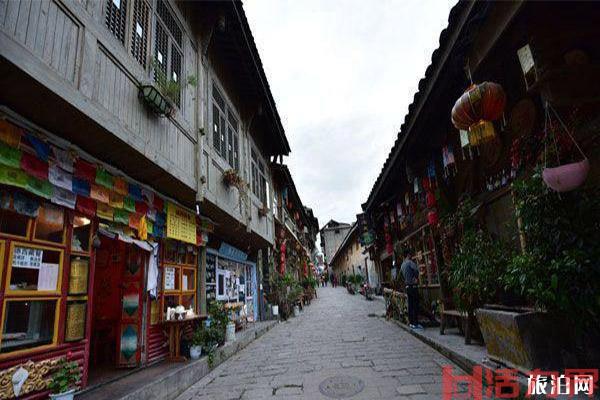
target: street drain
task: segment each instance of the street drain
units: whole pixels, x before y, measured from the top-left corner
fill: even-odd
[[[363,391],[364,387],[364,383],[360,378],[344,375],[331,377],[326,379],[319,384],[319,389],[322,394],[330,398],[342,399],[351,397]]]
[[[373,313],[369,313],[367,316],[372,318],[374,317],[378,317],[378,315]]]

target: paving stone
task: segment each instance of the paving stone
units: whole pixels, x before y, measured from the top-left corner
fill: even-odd
[[[349,296],[344,288],[319,288],[319,297],[298,317],[279,324],[254,342],[218,367],[179,396],[176,400],[232,399],[253,400],[272,399],[299,399],[322,400],[331,399],[319,392],[319,386],[325,379],[340,376],[356,377],[364,383],[364,389],[351,399],[393,399],[416,400],[440,399],[442,377],[441,365],[449,365],[458,370],[454,364],[396,325],[382,318],[367,318],[368,314],[383,315],[384,304],[380,301],[367,302],[362,296]]]

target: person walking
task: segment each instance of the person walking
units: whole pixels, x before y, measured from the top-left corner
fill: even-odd
[[[409,326],[413,329],[424,329],[418,322],[419,301],[418,286],[418,280],[419,274],[418,267],[412,259],[412,253],[411,249],[407,248],[403,251],[404,259],[400,268],[402,274],[405,282],[408,302]]]

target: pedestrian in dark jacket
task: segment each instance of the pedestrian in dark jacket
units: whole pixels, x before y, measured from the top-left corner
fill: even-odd
[[[408,302],[409,326],[413,329],[424,329],[418,322],[419,299],[418,288],[419,269],[412,259],[412,251],[407,248],[403,251],[404,256],[404,260],[401,265],[400,269],[405,282]]]

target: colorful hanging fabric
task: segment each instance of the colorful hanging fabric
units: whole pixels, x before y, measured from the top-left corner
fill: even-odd
[[[109,197],[110,193],[108,189],[102,186],[94,184],[91,184],[90,195],[91,198],[99,202],[107,204],[109,203]]]
[[[129,216],[128,226],[133,229],[139,230],[140,219],[142,218],[142,215],[137,213],[131,213]]]
[[[108,205],[106,204],[101,203],[97,203],[97,216],[100,218],[107,220],[112,221],[114,217],[114,209]]]
[[[3,142],[0,142],[0,163],[6,166],[13,168],[20,168],[22,155],[21,151],[15,148],[9,146]]]
[[[130,197],[137,201],[142,201],[141,187],[139,185],[131,184],[128,186],[129,196]]]
[[[52,151],[54,156],[55,161],[61,169],[72,174],[74,170],[73,163],[73,156],[69,151],[60,149],[56,147],[52,147]]]
[[[108,189],[113,189],[113,176],[103,168],[99,168],[96,170],[96,174],[95,183],[104,187]]]
[[[154,196],[154,200],[153,202],[154,208],[158,211],[163,211],[164,209],[164,201],[161,197],[157,196]]]
[[[435,161],[432,159],[431,159],[428,165],[427,170],[427,176],[430,178],[434,179],[436,178]]]
[[[130,212],[134,212],[136,211],[135,206],[135,202],[133,198],[129,197],[124,197],[123,204],[124,204],[123,208],[127,211]]]
[[[17,191],[13,193],[13,207],[14,211],[18,213],[29,217],[36,218],[39,214],[40,203],[37,199]]]
[[[428,208],[432,208],[436,206],[436,199],[435,194],[431,191],[427,191],[426,194],[426,204]]]
[[[152,221],[146,220],[147,228],[147,233],[150,235],[154,235],[154,223],[153,225]]]
[[[79,157],[75,162],[74,167],[74,176],[77,178],[82,179],[90,183],[95,182],[96,176],[96,166],[86,161]]]
[[[82,179],[78,178],[73,178],[72,183],[72,190],[75,194],[87,197],[90,197],[90,184],[86,181]]]
[[[49,181],[55,186],[71,191],[73,190],[73,175],[63,170],[57,165],[50,165],[49,170]]]
[[[35,156],[28,153],[23,153],[21,159],[20,167],[24,171],[29,175],[41,180],[48,180],[49,167],[47,163],[40,159]]]
[[[145,201],[148,205],[152,205],[154,201],[154,192],[151,190],[144,187],[141,188],[143,189],[141,189],[143,201]]]
[[[58,205],[66,207],[71,209],[75,209],[77,195],[72,192],[56,186],[53,189],[53,194],[51,198],[51,202]]]
[[[155,209],[151,208],[150,208],[146,214],[148,220],[153,221],[155,221],[156,220],[157,212]]]
[[[160,227],[164,227],[166,223],[166,213],[162,212],[157,212],[156,216],[155,225],[156,225]]]
[[[149,208],[149,207],[145,202],[137,201],[135,203],[135,211],[136,213],[145,214],[148,212]]]
[[[147,221],[145,216],[142,216],[139,221],[138,231],[138,235],[139,239],[144,240],[146,240],[148,236],[148,226]]]
[[[122,209],[124,206],[124,197],[121,195],[114,192],[110,192],[109,197],[109,205],[114,208]]]
[[[6,121],[7,120],[0,119],[0,139],[11,147],[18,148],[21,140],[22,134],[22,129]]]
[[[128,190],[128,184],[123,178],[119,177],[114,177],[113,180],[113,190],[117,193],[123,196],[127,196],[129,191]]]
[[[129,224],[129,215],[130,213],[125,210],[119,209],[114,209],[114,213],[113,218],[115,222],[127,225]]]
[[[415,179],[413,185],[413,190],[415,194],[419,193],[420,189],[419,179]]]
[[[47,199],[51,199],[53,192],[53,187],[51,183],[46,180],[41,180],[36,178],[32,176],[29,176],[27,182],[26,190],[30,191],[30,192],[39,196]]]
[[[93,217],[96,215],[97,203],[93,199],[77,195],[76,204],[76,210],[82,214],[86,216]]]
[[[47,163],[51,151],[50,146],[39,138],[28,132],[25,136],[30,145],[36,153],[37,157]]]

